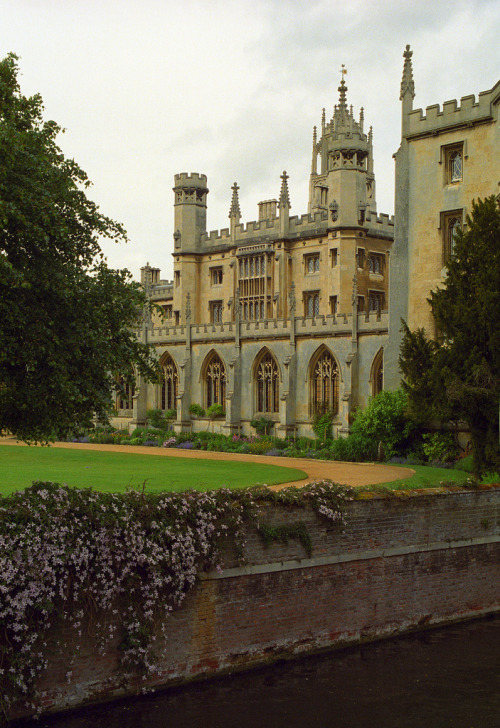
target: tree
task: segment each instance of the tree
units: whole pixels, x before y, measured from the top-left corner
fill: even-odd
[[[478,475],[488,468],[499,469],[498,421],[500,390],[500,205],[498,199],[491,197],[473,202],[471,215],[467,217],[467,228],[459,233],[455,240],[453,255],[447,263],[443,287],[431,293],[429,301],[439,334],[439,341],[429,340],[423,330],[411,332],[403,321],[404,335],[399,363],[404,379],[403,385],[409,396],[410,409],[421,419],[433,419],[463,421],[468,425],[472,439],[475,471]]]
[[[156,374],[155,359],[150,349],[139,341],[134,333],[146,304],[145,296],[126,270],[112,270],[107,266],[99,245],[100,237],[126,242],[126,234],[121,225],[102,215],[85,193],[91,182],[74,160],[65,158],[56,142],[60,128],[55,122],[42,120],[43,104],[39,95],[28,98],[21,94],[17,78],[17,57],[11,53],[0,64],[0,432],[9,431],[21,439],[38,441],[65,434],[75,427],[89,425],[94,414],[103,419],[109,413],[118,373],[132,380],[134,371],[150,379]]]

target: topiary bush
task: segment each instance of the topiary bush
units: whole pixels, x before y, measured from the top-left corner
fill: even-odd
[[[407,395],[402,389],[394,391],[384,390],[371,399],[366,409],[356,411],[354,421],[351,428],[351,434],[361,438],[368,438],[374,441],[376,447],[381,442],[387,458],[405,453],[410,446],[412,436],[417,431],[417,424],[407,415],[408,400]]]

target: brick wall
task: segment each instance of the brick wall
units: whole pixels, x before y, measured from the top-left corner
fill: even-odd
[[[52,645],[58,638],[64,648],[50,654],[50,667],[38,688],[46,693],[44,709],[54,711],[138,692],[144,687],[162,686],[258,665],[295,654],[354,643],[493,612],[500,609],[500,485],[472,491],[455,489],[404,493],[389,498],[372,497],[347,504],[347,527],[341,534],[310,512],[263,506],[260,521],[269,525],[305,521],[313,542],[313,555],[309,559],[298,541],[264,547],[256,530],[249,527],[246,540],[246,566],[240,566],[232,553],[226,554],[226,569],[221,573],[201,574],[199,584],[189,594],[181,608],[168,617],[166,629],[167,649],[160,674],[148,679],[124,674],[118,669],[120,635],[105,654],[98,653],[89,628],[76,651],[74,637],[67,628],[51,636]]]

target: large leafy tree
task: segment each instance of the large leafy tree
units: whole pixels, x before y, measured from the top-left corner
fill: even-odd
[[[146,302],[139,286],[131,281],[129,271],[108,269],[99,245],[101,237],[125,242],[126,236],[122,226],[102,215],[95,204],[85,196],[90,181],[74,160],[65,158],[55,140],[61,128],[52,121],[42,121],[43,103],[39,94],[29,98],[22,95],[17,80],[17,57],[11,53],[0,64],[0,433],[7,430],[25,440],[45,440],[90,422],[94,414],[103,419],[109,411],[117,372],[133,377],[133,369],[150,379],[155,373],[154,356],[147,346],[140,343],[134,333]]]
[[[471,215],[467,217],[467,228],[459,233],[455,240],[453,255],[447,263],[443,287],[431,293],[429,300],[439,336],[439,341],[429,340],[422,329],[412,332],[403,323],[404,335],[401,349],[400,364],[412,412],[424,420],[432,419],[464,421],[470,429],[473,445],[475,470],[478,474],[489,468],[499,468],[500,332],[500,202],[494,196],[473,202]]]

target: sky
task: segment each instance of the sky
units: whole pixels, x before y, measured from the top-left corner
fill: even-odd
[[[172,182],[178,172],[198,172],[208,175],[208,231],[228,227],[232,183],[238,182],[242,222],[258,219],[258,201],[278,197],[283,169],[288,172],[292,214],[307,213],[313,125],[320,127],[323,106],[329,121],[338,98],[341,64],[346,65],[347,98],[357,117],[364,106],[365,130],[373,126],[378,212],[394,213],[394,154],[400,141],[400,86],[405,45],[412,46],[416,109],[490,89],[500,79],[500,3],[496,0],[199,0],[0,0],[0,58],[12,51],[20,57],[20,85],[24,95],[42,94],[46,119],[53,119],[66,130],[58,140],[65,155],[76,160],[94,183],[87,195],[98,204],[102,213],[122,223],[130,236],[127,245],[104,241],[102,247],[111,268],[128,268],[136,279],[146,262],[161,269],[161,278],[171,279],[174,221]]]

